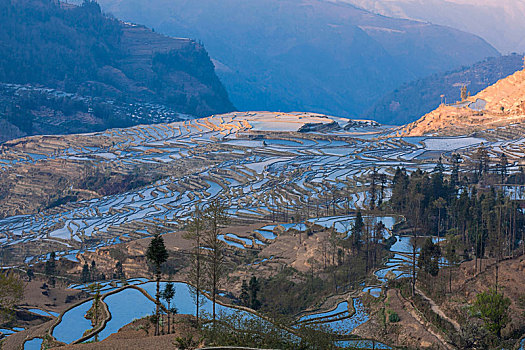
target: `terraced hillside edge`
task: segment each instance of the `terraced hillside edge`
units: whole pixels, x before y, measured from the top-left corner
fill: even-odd
[[[423,115],[432,111],[437,108],[442,100],[452,102],[460,99],[462,86],[466,86],[469,93],[474,94],[521,69],[523,65],[523,55],[513,54],[490,58],[470,66],[463,67],[457,70],[431,76],[402,85],[384,96],[364,114],[366,118],[376,120],[381,123],[396,125],[403,125],[417,120]]]
[[[520,70],[490,86],[474,96],[468,98],[464,101],[449,105],[442,105],[435,110],[427,114],[417,121],[407,125],[401,129],[400,134],[415,136],[433,134],[440,135],[463,135],[478,132],[485,132],[498,133],[500,127],[507,127],[500,132],[514,132],[510,137],[518,136],[524,132],[521,125],[525,119],[525,70]]]

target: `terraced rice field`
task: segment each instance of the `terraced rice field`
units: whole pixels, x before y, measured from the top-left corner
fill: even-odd
[[[175,123],[119,129],[78,137],[44,138],[34,142],[3,148],[0,158],[1,171],[23,171],[25,163],[45,164],[49,162],[85,162],[108,163],[123,168],[138,164],[173,163],[186,159],[216,159],[213,165],[193,169],[188,176],[166,177],[151,185],[131,191],[68,204],[33,215],[17,215],[0,220],[0,245],[22,247],[26,243],[47,242],[49,250],[58,251],[61,256],[74,259],[77,252],[148,236],[159,225],[171,228],[182,226],[195,206],[219,197],[229,206],[232,217],[249,222],[279,218],[296,221],[350,211],[368,205],[367,190],[373,169],[379,174],[384,174],[384,188],[397,167],[401,166],[410,171],[419,168],[431,171],[440,155],[448,155],[454,151],[464,152],[467,162],[471,151],[483,142],[493,158],[504,152],[515,167],[523,154],[525,140],[489,142],[481,138],[393,137],[392,130],[365,122],[346,130],[342,129],[350,120],[301,113],[289,114],[252,112],[231,114]],[[18,248],[27,263],[48,257],[43,251]],[[332,126],[332,129],[298,133],[305,125]],[[385,189],[381,195],[388,200],[389,193]]]
[[[340,233],[348,233],[353,222],[355,210],[369,206],[368,190],[373,172],[382,180],[378,184],[382,201],[389,198],[388,184],[396,168],[432,170],[440,157],[459,151],[467,164],[474,150],[483,143],[492,159],[506,153],[512,169],[516,170],[525,150],[525,139],[507,140],[489,140],[478,137],[443,138],[437,137],[396,137],[396,131],[368,121],[355,122],[348,119],[298,113],[249,112],[231,114],[175,123],[110,130],[102,133],[56,138],[39,137],[5,145],[0,152],[0,171],[23,177],[28,164],[47,166],[90,163],[107,164],[125,170],[137,165],[168,164],[175,169],[187,159],[199,165],[186,170],[186,176],[167,175],[153,184],[126,192],[67,204],[32,215],[15,215],[0,220],[0,247],[14,247],[25,263],[48,259],[51,249],[66,259],[75,260],[77,254],[100,247],[147,237],[160,227],[170,231],[182,228],[195,207],[218,197],[226,204],[233,219],[242,223],[267,222],[266,226],[254,231],[250,239],[226,231],[220,238],[232,249],[255,249],[272,243],[285,230],[306,231],[313,225],[331,228]],[[299,323],[323,324],[345,335],[368,319],[359,299],[352,299],[353,314],[349,313],[348,301],[338,304],[336,308],[300,318]],[[411,262],[410,237],[396,237],[397,241],[391,249],[396,255],[383,268],[375,272],[377,284],[363,286],[363,290],[377,297],[388,277],[406,275]],[[54,332],[56,338],[68,343],[78,339],[89,326],[82,317],[89,302],[66,313]],[[124,312],[126,307],[117,303],[115,298],[108,296],[106,301],[111,312],[118,316],[106,326],[100,337],[106,337],[134,318],[151,313],[152,306],[144,302],[144,308],[134,313]],[[384,239],[389,237],[396,218],[386,216],[364,218],[385,223]],[[127,289],[118,293],[129,293],[128,300],[146,298],[138,290]],[[524,189],[511,187],[504,190],[512,197],[522,198]],[[368,341],[342,340],[341,345],[369,346]],[[22,182],[17,191],[38,191],[38,187]],[[150,294],[151,285],[141,279],[130,282],[139,285]],[[120,286],[108,283],[103,285],[102,291],[107,294]],[[192,302],[176,306],[190,314]],[[251,263],[256,265],[275,258],[271,256]],[[36,339],[26,343],[26,348],[39,345]],[[74,324],[79,328],[65,332],[65,326]],[[177,295],[185,295],[185,288],[181,283]],[[375,348],[389,348],[383,344],[374,343]],[[290,223],[277,225],[273,221]],[[80,289],[86,286],[71,286]]]

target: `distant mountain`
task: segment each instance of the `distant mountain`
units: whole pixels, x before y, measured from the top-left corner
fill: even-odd
[[[444,136],[450,136],[465,135],[474,133],[485,138],[493,138],[495,134],[498,139],[522,139],[525,131],[525,70],[520,70],[488,87],[474,96],[455,104],[442,105],[435,110],[427,114],[415,122],[407,125],[401,129],[400,134],[415,136],[426,135],[430,134]]]
[[[400,125],[415,121],[420,117],[438,107],[441,102],[441,95],[444,95],[443,102],[454,102],[460,99],[461,87],[466,85],[469,93],[474,94],[502,79],[522,68],[523,64],[523,56],[515,54],[486,59],[471,66],[465,67],[449,72],[434,75],[405,84],[384,96],[374,106],[364,113],[366,117],[387,124]]]
[[[203,46],[189,39],[174,39],[158,34],[142,26],[130,25],[103,15],[97,2],[85,1],[80,7],[49,0],[5,0],[0,2],[0,82],[45,87],[79,95],[106,99],[120,103],[152,103],[163,104],[178,112],[199,116],[232,111],[233,107],[224,88],[215,73],[213,64]],[[20,118],[31,118],[40,113],[45,113],[50,103],[46,102],[45,106],[31,106],[31,113],[20,112],[21,106],[15,102],[20,96],[13,98],[2,88],[0,92],[3,102],[0,106],[0,116],[4,125],[7,119],[24,134],[35,132],[46,132],[45,124],[41,124],[33,130],[30,120],[18,120],[17,114]],[[77,132],[100,128],[107,126],[127,126],[130,118],[125,118],[125,123],[119,123],[116,117],[111,123],[103,120],[95,121],[85,118],[73,118],[72,131]],[[10,134],[17,134],[16,130],[10,128]],[[69,128],[62,128],[60,132],[69,132]],[[60,115],[67,119],[67,113]]]
[[[475,34],[485,39],[503,53],[520,52],[525,52],[525,8],[525,0],[334,0],[353,4],[373,12],[387,16],[426,21],[436,24],[445,25]]]
[[[99,0],[103,9],[124,20],[147,25],[164,34],[185,36],[202,40],[216,64],[218,74],[225,85],[234,104],[241,110],[309,111],[341,116],[358,115],[368,108],[380,97],[404,82],[476,62],[486,57],[499,55],[498,51],[479,37],[450,28],[406,20],[389,18],[371,13],[343,3],[332,3],[322,0],[148,0]]]

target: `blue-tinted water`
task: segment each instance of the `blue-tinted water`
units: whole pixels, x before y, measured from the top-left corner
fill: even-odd
[[[102,340],[112,334],[117,332],[120,328],[136,319],[138,319],[151,314],[154,313],[155,307],[155,303],[146,298],[142,292],[132,288],[128,288],[120,292],[104,298],[104,301],[107,305],[112,316],[112,319],[108,322],[106,326],[99,334],[98,339]]]
[[[362,303],[359,299],[353,299],[353,305],[355,309],[355,313],[349,318],[347,314],[335,315],[349,309],[346,301],[339,304],[335,310],[327,312],[324,312],[306,316],[300,319],[303,321],[313,319],[320,317],[326,317],[319,320],[320,325],[326,326],[335,332],[341,335],[348,335],[357,327],[369,320],[369,316],[366,312]],[[311,323],[315,324],[318,320],[316,320]],[[330,321],[328,322],[322,322],[324,321]]]
[[[370,349],[392,349],[391,347],[385,344],[379,342],[368,340],[348,340],[344,341],[338,341],[336,342],[336,346],[343,348],[349,348]]]
[[[91,328],[91,321],[84,318],[84,316],[91,307],[93,301],[90,300],[68,311],[64,314],[60,323],[55,328],[52,334],[57,340],[68,344],[82,337],[85,331]]]
[[[16,332],[14,330],[6,329],[1,329],[0,327],[0,333],[4,334],[5,335],[10,335]]]
[[[40,309],[32,308],[34,309],[29,309],[27,310],[33,313],[39,315],[48,317],[53,316],[57,316],[59,315],[55,312],[42,310]]]
[[[127,324],[131,323],[134,319],[138,319],[153,314],[155,309],[155,303],[145,297],[143,293],[135,289],[129,288],[106,297],[104,301],[108,306],[112,318],[98,335],[98,339],[102,340],[114,333]],[[174,283],[175,291],[175,295],[171,305],[176,307],[179,314],[195,314],[196,307],[187,284],[183,283]],[[252,314],[246,312],[216,304],[216,310],[217,314],[225,313],[223,314],[239,313],[246,318],[257,317]],[[139,286],[151,296],[154,297],[156,293],[156,282],[149,282]],[[201,305],[201,313],[212,314],[212,302],[206,298]],[[160,291],[164,289],[166,282],[160,282]],[[64,320],[60,325],[66,327]],[[79,336],[69,341],[70,342],[79,338]],[[162,303],[167,306],[164,300]],[[66,321],[68,325],[70,321]]]
[[[245,249],[244,245],[241,244],[233,241],[227,240],[225,239],[225,235],[224,235],[220,234],[222,235],[218,235],[218,239],[222,241],[228,245],[241,249]]]
[[[34,338],[34,339],[27,341],[24,344],[24,350],[40,350],[42,345],[43,339],[39,338]]]
[[[302,322],[307,321],[313,319],[328,317],[334,315],[347,311],[348,311],[348,303],[349,302],[346,301],[339,303],[335,309],[331,311],[313,314],[307,315],[300,318],[299,322]]]
[[[263,237],[266,239],[271,240],[275,239],[277,237],[271,230],[270,232],[270,228],[264,227],[264,228],[257,230],[254,231],[258,233]]]
[[[368,293],[373,296],[377,298],[380,296],[381,292],[381,287],[367,287],[363,289],[363,291]]]

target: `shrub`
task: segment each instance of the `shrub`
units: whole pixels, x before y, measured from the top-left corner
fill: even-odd
[[[389,316],[389,322],[394,323],[396,323],[400,321],[399,315],[395,312],[392,312]]]

